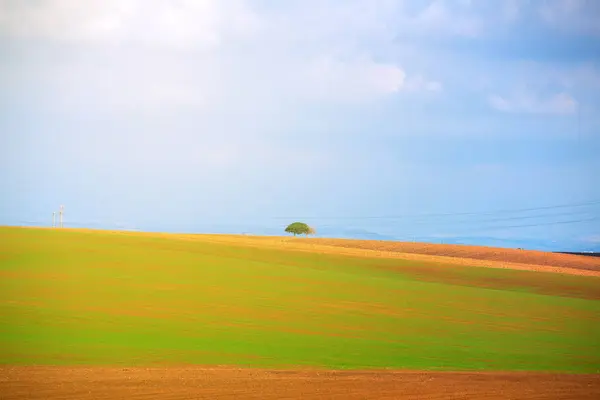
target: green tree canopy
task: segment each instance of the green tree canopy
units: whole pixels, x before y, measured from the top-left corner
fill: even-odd
[[[285,232],[290,233],[291,233],[295,236],[301,234],[305,234],[307,235],[314,232],[315,231],[306,224],[301,222],[294,222],[286,227]]]

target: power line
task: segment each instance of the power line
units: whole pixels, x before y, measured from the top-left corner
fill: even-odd
[[[568,213],[545,214],[503,218],[488,219],[482,220],[477,219],[465,220],[446,220],[440,221],[424,220],[418,221],[410,220],[404,221],[392,220],[388,221],[382,225],[376,224],[380,227],[387,226],[391,223],[395,224],[394,226],[409,228],[427,227],[431,228],[443,226],[454,226],[475,225],[489,223],[514,221],[538,219],[543,218],[569,217],[576,217],[574,216],[585,217],[590,216],[597,219],[596,214],[591,214],[588,212],[570,212]],[[333,227],[337,225],[329,223],[330,224],[318,224],[323,227]],[[553,222],[545,222],[549,224]]]
[[[450,230],[456,230],[462,232],[475,232],[490,231],[525,228],[532,227],[549,226],[571,224],[583,223],[595,221],[600,219],[600,217],[593,217],[584,219],[556,221],[550,222],[532,224],[510,225],[499,225],[495,226],[493,225],[485,227],[468,227],[466,228],[458,226],[458,227],[451,226],[444,228]],[[320,229],[327,228],[338,228],[334,225],[325,225],[319,227]],[[411,225],[410,229],[420,228],[418,227],[412,227]],[[352,227],[347,227],[348,229],[352,229]]]
[[[416,214],[371,216],[347,217],[340,216],[336,217],[325,217],[321,216],[305,217],[275,217],[269,218],[277,220],[282,219],[288,220],[290,219],[321,220],[352,220],[375,219],[391,219],[414,218],[444,217],[461,216],[470,216],[487,215],[504,214],[546,210],[554,209],[582,207],[593,205],[600,205],[600,200],[596,200],[583,203],[577,203],[538,207],[514,209],[508,209],[485,212],[469,212],[447,213]]]
[[[571,212],[547,214],[529,215],[503,218],[483,219],[472,219],[450,220],[441,221],[423,220],[409,220],[403,222],[410,223],[411,225],[420,224],[467,224],[495,222],[522,220],[544,218],[549,218],[569,216],[573,216],[589,214],[589,211],[581,211],[577,212]],[[389,222],[398,223],[397,218]]]
[[[492,230],[509,229],[529,227],[547,226],[567,224],[571,224],[589,222],[593,221],[600,220],[600,217],[593,217],[591,218],[575,220],[560,221],[545,223],[531,224],[519,225],[507,226],[487,227],[475,228],[470,230],[476,231],[485,230],[485,231]]]

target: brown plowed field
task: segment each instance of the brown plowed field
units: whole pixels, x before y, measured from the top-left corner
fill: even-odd
[[[186,367],[156,368],[18,367],[0,367],[0,399],[7,400],[19,399],[70,400],[109,399],[164,399],[168,400],[185,399],[337,399],[342,400],[365,399],[410,399],[435,400],[468,399],[478,400],[493,399],[562,399],[583,400],[600,398],[600,375],[581,375],[526,373],[421,372],[297,371],[289,371]]]
[[[600,271],[600,258],[577,255],[563,254],[529,250],[507,249],[479,246],[457,245],[382,241],[362,240],[330,239],[309,239],[304,240],[315,244],[391,252],[463,258],[481,260],[498,261],[525,264],[571,268]]]
[[[176,238],[182,240],[196,240],[247,246],[329,254],[335,254],[364,257],[374,257],[391,258],[456,265],[525,270],[591,276],[600,276],[600,257],[594,257],[527,250],[522,250],[477,246],[455,245],[367,240],[312,238],[295,238],[276,236],[231,235],[206,234],[196,235],[183,235],[155,234],[160,236]]]

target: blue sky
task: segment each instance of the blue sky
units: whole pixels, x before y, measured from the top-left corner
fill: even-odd
[[[64,203],[66,226],[182,231],[280,232],[284,223],[303,218],[325,235],[358,236],[365,232],[402,239],[473,241],[484,244],[502,241],[543,241],[548,248],[599,249],[600,221],[600,204],[580,204],[600,200],[600,185],[596,184],[600,165],[600,2],[579,0],[338,0],[311,1],[235,0],[154,0],[20,1],[0,0],[0,184],[4,187],[0,212],[0,224],[49,224],[52,212]],[[573,206],[495,214],[497,210],[518,210],[558,205]],[[476,213],[462,216],[431,216],[440,213]]]

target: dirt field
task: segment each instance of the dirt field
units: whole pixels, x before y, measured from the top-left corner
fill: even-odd
[[[222,399],[336,399],[344,400],[361,399],[425,399],[429,400],[462,399],[562,399],[583,400],[600,398],[600,375],[570,375],[523,373],[368,372],[346,371],[282,371],[206,368],[109,368],[35,367],[0,367],[0,399],[6,400],[21,399],[67,400],[110,399]]]
[[[482,260],[507,262],[545,266],[553,266],[600,271],[600,259],[576,255],[527,250],[508,249],[478,246],[433,244],[429,243],[417,243],[361,240],[327,239],[308,239],[309,242],[313,241],[319,244],[334,246],[406,253],[463,258]]]
[[[176,235],[183,240],[198,240],[212,242],[233,243],[237,245],[275,248],[329,254],[340,254],[353,256],[393,258],[429,262],[437,262],[455,265],[471,266],[536,271],[600,277],[600,258],[527,250],[508,249],[478,246],[448,245],[420,243],[340,239],[308,238],[302,238],[232,235]]]

